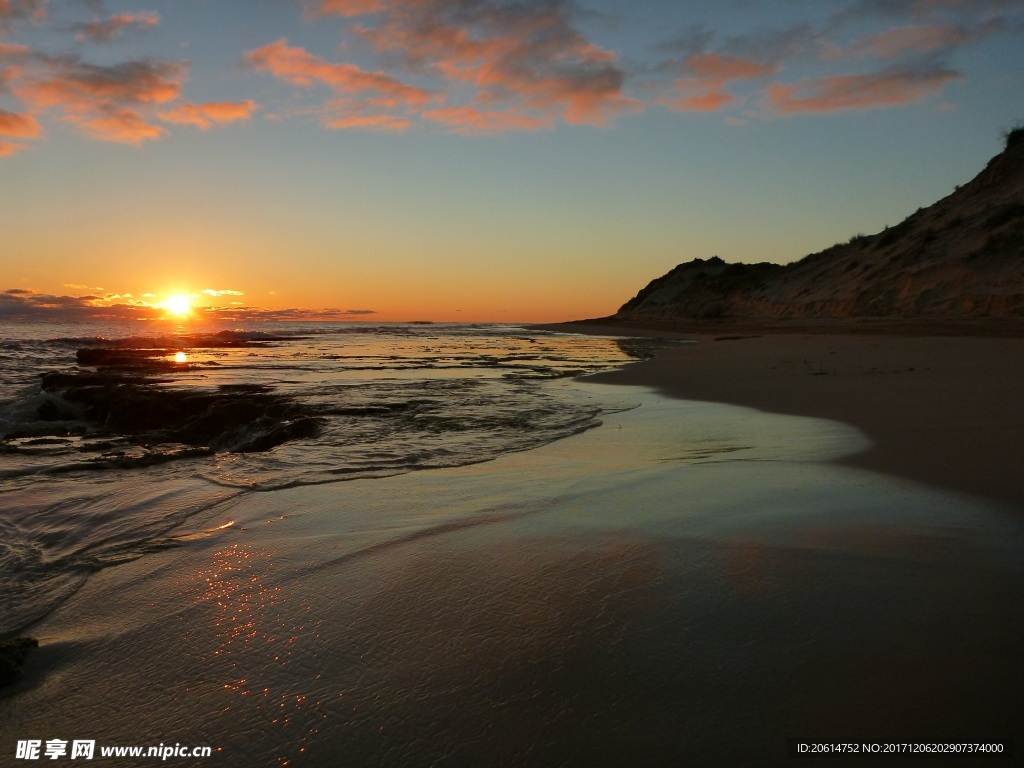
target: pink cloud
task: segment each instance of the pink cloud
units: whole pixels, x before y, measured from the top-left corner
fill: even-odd
[[[8,136],[23,138],[32,138],[38,136],[42,131],[40,124],[32,115],[19,114],[0,109],[0,134]]]
[[[0,58],[13,59],[25,58],[30,52],[29,47],[25,45],[4,43],[0,43]]]
[[[712,52],[696,54],[686,60],[685,66],[694,76],[703,80],[709,80],[722,82],[738,79],[752,79],[772,74],[779,68],[773,64],[763,64],[749,59]]]
[[[9,157],[17,154],[27,148],[27,145],[4,141],[0,140],[0,157]]]
[[[255,102],[250,100],[235,102],[211,102],[200,104],[185,103],[168,110],[159,112],[158,115],[161,120],[172,123],[193,125],[203,130],[207,130],[215,125],[226,124],[250,119],[257,106]]]
[[[269,72],[279,79],[303,87],[309,87],[319,82],[340,93],[378,93],[390,96],[408,105],[423,105],[433,97],[428,91],[404,83],[381,72],[368,72],[354,65],[345,63],[331,63],[300,48],[289,46],[284,38],[276,42],[250,52],[246,56],[246,61],[258,69]]]
[[[355,129],[372,130],[388,132],[403,132],[409,128],[412,121],[408,118],[400,116],[382,114],[380,115],[355,115],[326,118],[323,123],[326,127],[337,130],[348,129]]]
[[[313,10],[319,13],[328,15],[332,14],[350,17],[379,12],[383,5],[382,0],[318,0],[318,2],[306,3],[312,6]]]
[[[735,96],[723,89],[731,82],[765,77],[776,72],[779,67],[775,64],[765,64],[750,59],[713,52],[692,55],[685,60],[684,67],[692,76],[677,80],[674,84],[675,95],[659,99],[657,103],[676,111],[694,111],[709,112],[716,111],[735,101]]]
[[[141,12],[139,13],[125,13],[114,15],[99,21],[74,24],[72,28],[80,41],[88,39],[98,42],[106,42],[119,36],[127,29],[147,30],[157,26],[159,22],[159,15],[153,12]]]
[[[352,16],[374,13],[381,17],[374,26],[357,25],[353,30],[381,53],[400,56],[411,69],[441,78],[449,83],[474,86],[471,101],[487,104],[491,123],[498,111],[508,111],[507,126],[519,125],[522,131],[548,126],[553,115],[570,123],[605,124],[623,112],[641,111],[643,104],[622,94],[625,72],[617,66],[615,53],[600,48],[573,28],[566,5],[556,2],[508,5],[488,0],[378,0],[321,0],[317,5],[318,12]]]
[[[46,17],[46,0],[0,0],[0,26],[12,20],[28,18],[38,22]]]
[[[942,69],[922,71],[893,67],[874,73],[859,75],[842,75],[789,85],[773,84],[767,90],[768,103],[772,111],[779,114],[803,114],[832,112],[848,110],[862,110],[901,105],[919,101],[942,90],[947,83],[961,78],[958,72]]]
[[[62,119],[77,126],[84,134],[94,139],[135,144],[158,138],[165,130],[148,122],[141,109],[169,102],[178,98],[187,67],[182,63],[138,60],[106,66],[88,64],[69,57],[53,58],[39,57],[41,71],[23,75],[12,87],[14,94],[37,110],[59,109],[64,113]]]
[[[166,122],[195,125],[202,129],[247,119],[258,106],[252,101],[171,104],[179,99],[187,71],[186,63],[143,59],[126,61],[109,65],[90,64],[73,55],[53,56],[35,52],[24,46],[0,44],[0,84],[27,106],[32,114],[17,114],[0,110],[0,132],[31,138],[42,131],[36,116],[52,113],[90,139],[137,145],[166,135],[166,129],[153,122],[155,110],[163,106],[158,116]],[[11,154],[20,147],[7,147],[5,154]]]
[[[511,130],[524,131],[534,131],[551,127],[552,119],[548,117],[521,115],[506,111],[484,111],[469,105],[442,108],[422,113],[422,118],[447,126],[457,133],[478,135],[500,133]]]
[[[871,54],[884,58],[893,58],[908,54],[920,54],[951,50],[991,35],[1003,28],[1002,22],[997,21],[978,27],[949,24],[915,25],[898,27],[858,39],[850,47],[851,52],[859,55]]]
[[[177,99],[186,67],[180,63],[143,60],[130,61],[108,66],[94,65],[71,59],[48,59],[48,75],[30,79],[18,92],[19,96],[39,107],[78,105],[88,108],[107,103],[158,104]]]
[[[96,114],[69,114],[64,119],[74,124],[88,137],[98,140],[137,145],[145,141],[158,139],[166,132],[163,128],[150,124],[138,112],[129,109],[107,108]]]
[[[0,42],[0,93],[9,91],[11,83],[23,74],[23,65],[31,56],[30,50],[27,46],[4,43]]]
[[[662,99],[657,102],[676,111],[688,111],[711,112],[716,111],[735,101],[735,97],[725,91],[717,90],[711,90],[706,92],[671,98]]]

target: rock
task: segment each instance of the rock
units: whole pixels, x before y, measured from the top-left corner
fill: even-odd
[[[35,638],[25,637],[20,637],[0,643],[0,688],[14,684],[20,677],[22,673],[22,667],[30,651],[38,647],[38,642]]]

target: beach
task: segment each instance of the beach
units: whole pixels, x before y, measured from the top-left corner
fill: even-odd
[[[172,758],[164,764],[414,766],[785,765],[788,740],[875,743],[1018,740],[1024,716],[1024,667],[1018,649],[1024,630],[1024,532],[1011,471],[931,483],[921,467],[948,460],[942,436],[962,429],[966,448],[989,413],[1001,413],[994,389],[1004,372],[975,387],[985,405],[955,407],[933,431],[897,429],[903,404],[935,396],[905,418],[920,418],[962,390],[948,368],[1001,360],[1003,340],[876,339],[738,338],[660,350],[652,360],[584,378],[573,386],[599,402],[619,401],[598,428],[479,464],[245,494],[195,514],[171,547],[100,572],[30,632],[41,640],[20,681],[0,698],[4,750],[25,739],[94,739],[98,745],[209,745],[212,758]],[[994,446],[981,456],[1013,465],[1015,421],[1009,415],[993,427]],[[900,394],[885,412],[875,380]],[[861,392],[856,403],[836,403],[835,392]],[[130,765],[145,759],[105,758],[97,764]],[[957,765],[1006,763],[960,757]],[[916,456],[884,464],[909,446]]]
[[[653,361],[599,376],[603,382],[650,385],[671,396],[740,405],[774,413],[824,418],[857,426],[873,443],[866,450],[840,459],[844,464],[896,475],[937,487],[1002,501],[1024,510],[1024,474],[1019,470],[1024,452],[1024,403],[1019,382],[1024,381],[1024,338],[1020,335],[965,336],[961,327],[952,335],[925,334],[928,325],[916,324],[909,333],[840,333],[835,327],[816,332],[732,331],[728,328],[682,333],[653,330],[645,333],[698,340],[696,345],[663,350]],[[546,327],[589,333],[644,333],[643,329],[581,324]],[[998,329],[994,323],[985,327],[989,333]]]

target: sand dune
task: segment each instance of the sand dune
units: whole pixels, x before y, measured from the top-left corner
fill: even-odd
[[[676,321],[690,319],[724,318],[756,321],[801,318],[907,318],[957,320],[967,318],[1024,318],[1024,128],[1009,134],[1006,147],[975,179],[928,208],[923,208],[898,225],[872,235],[861,235],[790,264],[729,264],[716,257],[684,263],[650,283],[609,319],[641,321]]]

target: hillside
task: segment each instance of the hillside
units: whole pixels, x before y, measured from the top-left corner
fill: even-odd
[[[1024,127],[1007,134],[1006,147],[972,181],[931,206],[917,212],[898,225],[872,235],[861,235],[785,266],[773,264],[729,264],[716,257],[684,263],[647,285],[611,318],[617,321],[672,321],[720,318],[758,320],[846,318],[927,319],[1024,318]]]

